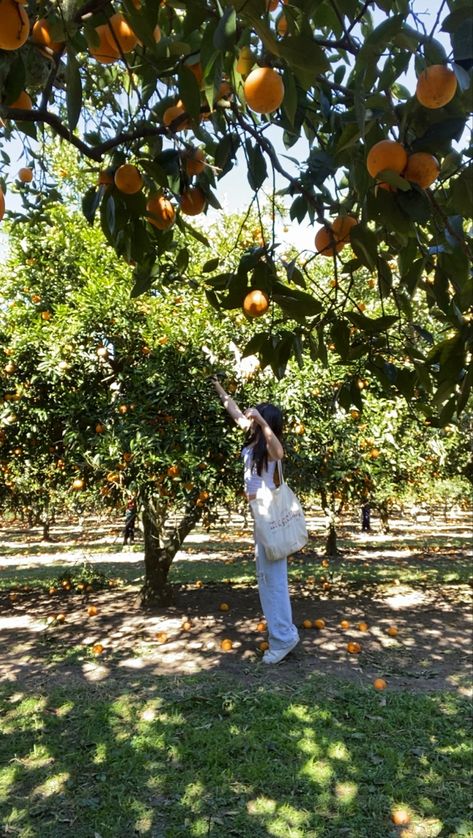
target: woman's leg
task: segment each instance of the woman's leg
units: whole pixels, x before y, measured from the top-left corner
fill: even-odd
[[[298,631],[292,620],[292,612],[289,594],[287,572],[287,560],[268,561],[263,545],[255,541],[256,570],[258,583],[258,588],[261,605],[268,627],[270,650],[281,650],[289,647],[293,648],[299,640]]]

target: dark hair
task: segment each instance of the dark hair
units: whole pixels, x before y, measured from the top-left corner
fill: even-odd
[[[248,434],[245,442],[245,446],[251,446],[253,450],[253,461],[256,465],[256,470],[260,477],[264,466],[266,469],[268,465],[268,456],[266,440],[260,426],[256,422],[254,427]],[[283,415],[280,408],[270,403],[263,403],[255,406],[255,408],[261,415],[278,439],[282,442],[283,422]]]

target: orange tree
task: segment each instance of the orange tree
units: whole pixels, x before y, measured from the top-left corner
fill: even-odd
[[[1,369],[0,374],[0,499],[3,509],[29,510],[47,523],[57,508],[122,508],[131,493],[137,496],[143,515],[145,547],[145,600],[168,598],[167,573],[178,547],[200,517],[209,522],[216,497],[224,505],[239,489],[240,469],[236,456],[238,441],[206,379],[213,367],[201,350],[205,340],[213,352],[225,351],[229,337],[196,296],[191,302],[175,291],[172,281],[157,294],[130,300],[131,272],[127,265],[117,266],[114,252],[105,245],[100,230],[89,227],[81,217],[53,204],[48,211],[48,224],[43,219],[13,228],[8,267],[3,271],[0,316]]]
[[[467,220],[472,215],[471,162],[463,141],[470,105],[472,11],[464,0],[450,0],[426,23],[414,0],[355,0],[342,8],[331,0],[313,4],[300,0],[283,4],[261,0],[212,1],[96,0],[21,4],[13,0],[0,0],[0,93],[4,138],[19,137],[25,150],[20,174],[28,213],[59,187],[51,178],[42,142],[51,133],[72,146],[89,166],[88,185],[84,184],[83,209],[88,220],[98,214],[106,239],[125,260],[134,263],[135,293],[166,281],[161,267],[173,258],[176,232],[202,237],[189,222],[210,206],[218,209],[218,185],[237,162],[245,166],[251,191],[282,186],[291,222],[309,221],[320,228],[307,253],[286,264],[279,256],[275,229],[250,258],[243,256],[235,268],[216,265],[207,297],[216,308],[239,308],[251,288],[265,293],[271,306],[265,324],[266,337],[256,350],[283,374],[289,355],[323,355],[332,330],[343,336],[336,348],[343,361],[364,355],[372,373],[410,399],[414,387],[423,392],[422,409],[442,425],[464,409],[471,387],[471,246]],[[351,309],[347,296],[354,280],[365,269],[374,281],[382,314],[372,319]],[[341,292],[332,299],[319,299],[313,264],[328,259]],[[439,338],[429,343],[418,310],[419,299],[443,328]],[[287,320],[296,317],[300,328],[291,341],[287,334]],[[4,181],[0,199],[1,217],[8,183]],[[343,338],[355,325],[358,338]],[[182,271],[182,262],[175,265],[177,277]],[[10,163],[3,151],[5,173]]]

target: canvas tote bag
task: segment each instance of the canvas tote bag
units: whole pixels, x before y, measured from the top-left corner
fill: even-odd
[[[303,511],[299,500],[284,479],[280,461],[276,464],[279,471],[280,485],[272,490],[263,484],[257,491],[256,498],[250,501],[255,525],[255,539],[264,545],[267,560],[277,560],[285,558],[303,547],[308,542],[308,533]]]

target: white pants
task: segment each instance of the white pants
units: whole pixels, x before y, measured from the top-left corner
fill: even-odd
[[[268,561],[263,545],[255,540],[256,571],[260,603],[267,623],[270,649],[275,650],[280,650],[292,645],[299,637],[297,629],[292,620],[292,612],[289,594],[287,570],[287,560],[283,559],[275,561]]]

